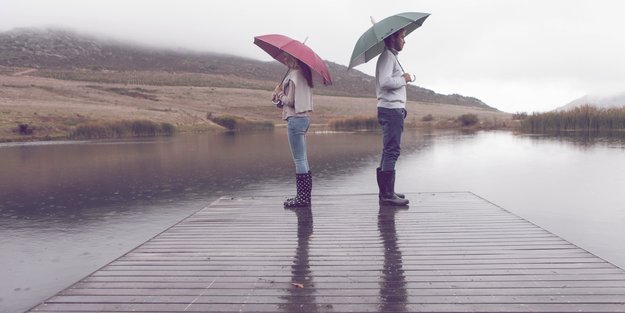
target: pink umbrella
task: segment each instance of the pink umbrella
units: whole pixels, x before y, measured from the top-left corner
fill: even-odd
[[[312,70],[313,76],[322,82],[326,85],[331,85],[332,83],[331,77],[326,64],[314,51],[304,44],[298,41],[283,35],[275,34],[268,34],[270,35],[256,36],[254,39],[254,43],[278,61],[285,64],[284,53],[287,53],[297,59],[309,66]]]

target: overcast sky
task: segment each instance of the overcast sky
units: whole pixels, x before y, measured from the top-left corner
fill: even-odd
[[[0,0],[0,32],[19,27],[64,27],[82,32],[151,45],[228,53],[263,60],[270,60],[261,49],[252,44],[254,36],[271,33],[280,33],[302,41],[308,36],[307,44],[323,58],[347,66],[355,42],[371,24],[369,15],[378,20],[393,14],[410,11],[432,13],[423,26],[408,36],[406,44],[399,57],[405,70],[418,76],[415,84],[445,94],[457,93],[478,98],[490,105],[507,112],[530,112],[551,110],[586,94],[608,94],[625,92],[625,1],[615,0],[312,0],[305,1],[235,0],[198,1],[122,0],[39,0]],[[368,74],[374,74],[375,60],[356,68]]]

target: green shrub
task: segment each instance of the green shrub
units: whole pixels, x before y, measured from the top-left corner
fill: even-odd
[[[464,114],[458,117],[456,120],[457,121],[464,127],[472,126],[477,124],[479,121],[477,115],[470,113],[468,114]]]
[[[19,124],[17,128],[17,132],[21,135],[32,135],[34,131],[34,130],[30,125],[26,124]]]
[[[165,135],[169,136],[174,135],[176,131],[176,127],[172,124],[168,123],[161,123],[161,132]]]
[[[225,116],[212,116],[210,120],[219,125],[229,130],[235,130],[237,126],[237,121],[236,117],[228,115],[223,115]]]
[[[216,116],[212,113],[208,113],[206,118],[213,122],[231,131],[238,131],[261,130],[269,130],[274,128],[274,124],[269,121],[251,121],[244,118],[230,115]]]

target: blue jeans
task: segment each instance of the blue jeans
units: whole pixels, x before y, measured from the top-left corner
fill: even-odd
[[[289,117],[287,120],[288,139],[296,169],[296,174],[304,174],[309,172],[309,166],[307,158],[306,141],[306,134],[310,124],[310,117]]]
[[[401,150],[400,146],[401,144],[401,139],[404,126],[404,120],[407,113],[405,109],[393,109],[378,107],[378,121],[382,128],[383,134],[383,150],[380,165],[381,171],[393,171]]]

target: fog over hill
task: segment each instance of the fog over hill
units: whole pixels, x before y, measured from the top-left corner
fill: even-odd
[[[625,92],[619,94],[605,95],[587,95],[579,98],[563,106],[556,109],[556,111],[570,110],[576,107],[587,105],[594,106],[600,108],[625,107]]]
[[[267,81],[277,81],[285,72],[285,67],[277,62],[266,62],[229,55],[148,47],[88,36],[66,30],[52,29],[15,29],[0,34],[0,65],[12,67],[24,67],[42,69],[78,69],[131,71],[161,71],[232,75],[248,79]],[[330,87],[316,88],[316,93],[330,95],[372,97],[375,93],[374,78],[357,70],[347,71],[346,66],[331,62],[327,62],[334,84]],[[456,94],[448,95],[437,94],[431,90],[412,85],[408,85],[408,100],[485,108],[498,111],[475,98]],[[250,49],[259,49],[254,47],[250,40]]]

